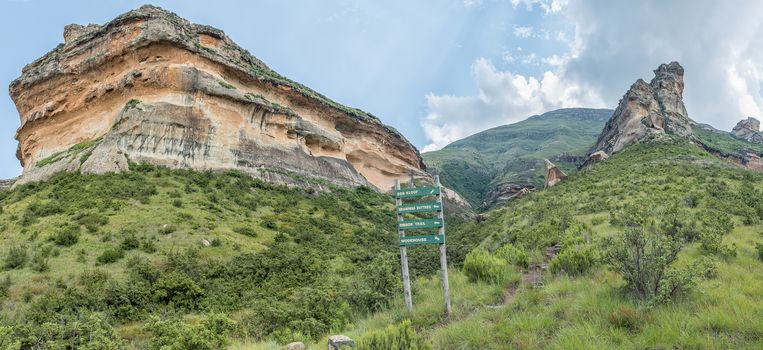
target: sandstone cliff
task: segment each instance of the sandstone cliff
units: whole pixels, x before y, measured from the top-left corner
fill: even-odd
[[[64,30],[64,43],[24,68],[20,77],[10,84],[10,93],[20,115],[21,125],[16,134],[19,143],[17,155],[25,170],[18,183],[43,179],[60,170],[77,170],[94,173],[125,170],[129,162],[146,162],[173,167],[185,167],[203,170],[237,169],[274,181],[284,172],[320,178],[341,185],[372,185],[380,189],[388,189],[395,178],[406,178],[410,173],[422,174],[423,164],[418,152],[403,136],[368,113],[341,105],[300,84],[283,77],[237,45],[220,30],[208,26],[193,24],[158,7],[143,6],[102,25],[69,25]]]
[[[640,79],[633,84],[623,97],[598,139],[591,153],[602,151],[608,155],[615,153],[630,144],[636,143],[649,137],[655,137],[667,133],[688,137],[692,135],[692,131],[689,118],[682,99],[684,84],[683,78],[684,70],[677,61],[669,64],[662,64],[655,72],[655,76],[649,84]]]
[[[755,143],[763,143],[763,134],[760,133],[760,122],[755,118],[750,117],[737,123],[731,132],[731,135],[739,139]]]

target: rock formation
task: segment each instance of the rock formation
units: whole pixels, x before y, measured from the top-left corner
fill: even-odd
[[[596,151],[588,156],[588,158],[583,163],[580,167],[580,169],[586,169],[590,168],[594,164],[605,160],[609,158],[609,156],[603,151]]]
[[[102,25],[68,25],[64,32],[65,42],[24,68],[20,77],[10,84],[10,93],[20,115],[21,125],[15,136],[19,142],[17,156],[25,169],[19,183],[44,179],[60,169],[96,173],[125,170],[130,162],[145,162],[172,167],[184,167],[202,170],[238,169],[268,180],[278,178],[284,172],[320,178],[341,185],[370,185],[387,190],[395,178],[405,179],[410,173],[422,174],[423,164],[418,152],[403,136],[368,113],[341,105],[306,87],[281,76],[229,39],[224,32],[208,26],[193,24],[158,7],[143,6]]]
[[[749,142],[758,143],[763,143],[763,134],[760,133],[760,122],[754,118],[750,117],[737,123],[735,127],[731,130],[731,135],[735,137]]]
[[[535,186],[527,184],[520,184],[504,182],[492,187],[485,195],[485,204],[492,204],[517,198],[519,198],[531,192],[537,190]]]
[[[549,188],[555,185],[560,182],[568,176],[564,172],[551,162],[549,160],[545,160],[545,179],[544,188]]]
[[[640,79],[633,84],[620,101],[618,106],[599,137],[591,153],[602,151],[609,155],[617,152],[626,146],[654,136],[658,137],[667,133],[687,137],[692,135],[692,131],[689,118],[682,99],[684,84],[683,78],[684,70],[677,61],[669,64],[662,64],[655,72],[655,76],[649,84]]]

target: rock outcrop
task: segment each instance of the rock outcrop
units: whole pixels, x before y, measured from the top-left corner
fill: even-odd
[[[406,179],[411,173],[421,175],[424,166],[417,150],[399,133],[368,113],[341,105],[306,87],[281,76],[236,44],[222,31],[208,26],[193,24],[172,13],[153,6],[143,6],[102,25],[69,25],[64,30],[64,43],[24,68],[20,77],[10,84],[10,93],[20,115],[21,125],[15,136],[19,142],[17,156],[25,169],[19,183],[43,179],[60,170],[80,170],[89,174],[125,170],[130,162],[146,162],[159,165],[207,170],[238,169],[270,181],[286,173],[314,177],[347,186],[368,185],[387,190],[395,178]]]
[[[582,169],[587,169],[593,166],[593,164],[603,161],[608,159],[610,157],[603,151],[596,151],[588,156],[588,157],[582,164],[579,168]]]
[[[537,189],[534,185],[527,184],[505,183],[500,183],[492,188],[485,196],[485,204],[492,204],[517,198],[520,198],[529,193]]]
[[[548,160],[544,160],[545,168],[545,179],[544,188],[549,188],[557,184],[566,178],[568,176],[564,172],[551,162]]]
[[[760,133],[760,122],[755,118],[750,117],[737,123],[735,127],[731,130],[731,135],[736,138],[755,143],[763,143],[763,134]]]
[[[591,152],[602,151],[609,155],[616,153],[626,146],[651,137],[658,137],[667,133],[688,137],[692,136],[692,131],[689,118],[682,99],[684,84],[683,78],[684,70],[678,62],[672,62],[668,64],[662,64],[655,72],[655,76],[649,84],[640,79],[633,84],[621,100],[617,108],[603,130]]]

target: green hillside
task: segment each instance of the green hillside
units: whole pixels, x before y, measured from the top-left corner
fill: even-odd
[[[485,240],[467,257],[462,270],[454,272],[455,315],[449,322],[442,316],[440,290],[436,278],[420,280],[413,286],[419,297],[414,301],[413,328],[436,349],[669,349],[755,349],[763,347],[763,228],[763,174],[748,171],[717,158],[683,138],[664,143],[647,142],[630,146],[589,170],[576,174],[551,189],[536,192],[483,215],[484,220],[469,227]],[[395,308],[361,322],[348,333],[360,338],[390,323],[401,323],[406,317],[398,300]]]
[[[486,195],[495,185],[505,182],[542,187],[544,178],[542,160],[546,158],[550,159],[564,154],[572,156],[584,156],[596,140],[605,122],[611,117],[612,110],[577,108],[573,109],[562,109],[530,117],[523,121],[487,130],[452,143],[440,150],[421,154],[430,172],[439,174],[444,185],[455,190],[476,207],[482,206]],[[577,164],[559,158],[555,163],[568,173],[576,169]]]
[[[310,342],[370,312],[382,309],[400,290],[399,263],[393,199],[365,188],[345,189],[301,178],[307,189],[270,185],[239,172],[203,173],[132,164],[132,171],[117,174],[95,175],[62,172],[46,182],[26,184],[0,194],[0,349],[127,349],[218,349],[233,340],[288,342],[298,340]],[[411,255],[412,276],[428,275],[438,268],[437,247],[428,246]],[[449,236],[450,260],[456,267],[479,240],[462,239],[455,233]],[[319,185],[331,191],[319,193],[310,189]],[[448,219],[457,226],[459,218]]]

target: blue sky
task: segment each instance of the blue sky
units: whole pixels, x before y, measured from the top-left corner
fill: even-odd
[[[402,132],[420,149],[432,150],[480,130],[521,120],[528,116],[561,107],[613,107],[635,78],[651,79],[653,69],[661,63],[678,59],[687,69],[686,103],[691,117],[727,129],[747,115],[757,117],[763,107],[760,93],[763,80],[763,31],[759,20],[760,5],[743,2],[666,2],[527,0],[356,1],[352,0],[296,1],[157,1],[151,2],[197,23],[208,24],[224,30],[231,38],[277,71],[338,101],[373,113]],[[83,1],[1,0],[0,29],[5,33],[0,65],[0,77],[5,87],[20,74],[21,68],[62,42],[63,27],[67,24],[105,23],[118,15],[145,3],[134,1]],[[15,157],[16,143],[13,136],[20,122],[15,107],[6,92],[0,99],[0,179],[18,175],[22,171]]]

